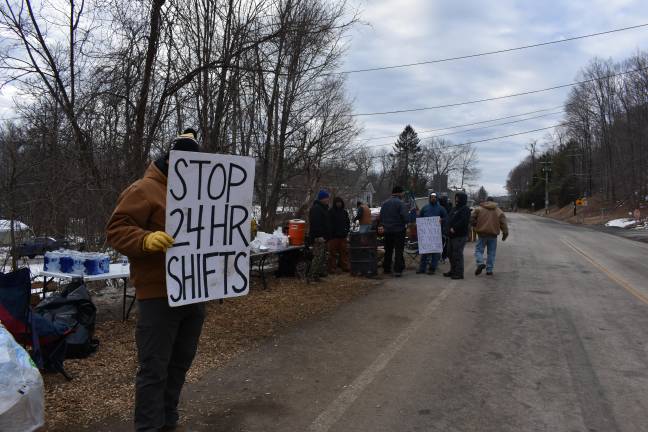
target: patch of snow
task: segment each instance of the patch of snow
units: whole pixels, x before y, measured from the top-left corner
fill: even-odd
[[[634,226],[638,223],[635,219],[627,218],[620,218],[622,219],[617,219],[609,221],[604,226],[608,227],[629,228]]]

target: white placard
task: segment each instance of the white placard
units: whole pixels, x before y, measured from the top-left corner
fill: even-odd
[[[247,295],[249,291],[250,234],[255,163],[254,158],[239,156],[192,152],[172,151],[170,155],[167,191],[166,218],[166,230],[175,240],[174,246],[167,251],[165,264],[168,301],[170,306],[178,306],[217,299]]]
[[[442,229],[440,221],[440,217],[437,216],[433,217],[416,218],[417,228],[417,237],[419,254],[442,253],[443,249],[442,238]]]

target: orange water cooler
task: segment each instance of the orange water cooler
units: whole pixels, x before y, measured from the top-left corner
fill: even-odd
[[[289,244],[292,246],[300,246],[304,245],[306,221],[298,219],[294,219],[289,221],[289,228],[288,232],[289,240]]]

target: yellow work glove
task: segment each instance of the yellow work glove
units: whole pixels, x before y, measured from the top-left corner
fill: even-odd
[[[161,231],[157,231],[149,234],[144,238],[142,248],[144,252],[165,252],[174,243],[174,239],[165,232]]]

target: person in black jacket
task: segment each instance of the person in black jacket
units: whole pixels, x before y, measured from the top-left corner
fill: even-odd
[[[469,229],[471,210],[467,206],[467,195],[463,192],[458,192],[455,197],[455,205],[449,216],[448,228],[449,232],[449,242],[448,253],[450,260],[451,267],[449,272],[443,274],[453,279],[464,279],[464,260],[463,253],[467,238]]]
[[[328,242],[328,273],[336,273],[338,264],[338,255],[339,257],[339,266],[344,272],[348,272],[350,268],[349,261],[349,257],[347,239],[350,229],[350,222],[349,215],[346,209],[342,198],[336,197],[333,202],[333,206],[329,211],[331,231],[331,237]]]
[[[384,230],[385,248],[385,255],[383,261],[383,270],[384,274],[392,274],[392,256],[394,260],[393,272],[395,277],[401,277],[402,273],[405,268],[404,255],[404,251],[406,232],[406,228],[409,216],[408,207],[403,201],[403,188],[399,186],[395,186],[392,191],[392,197],[382,204],[380,212],[380,222]]]
[[[441,259],[445,264],[445,261],[449,256],[448,252],[449,240],[447,224],[444,224],[443,227],[442,237],[443,245],[443,251],[441,255]],[[445,209],[447,214],[450,215],[453,208],[446,195],[442,195],[439,199],[440,205]]]
[[[318,194],[317,199],[312,206],[309,213],[309,242],[312,246],[313,258],[308,276],[308,279],[312,281],[318,281],[320,277],[324,277],[327,275],[326,266],[327,261],[326,258],[327,250],[326,243],[331,237],[331,228],[329,214],[328,215],[330,195],[327,191],[321,190]]]

